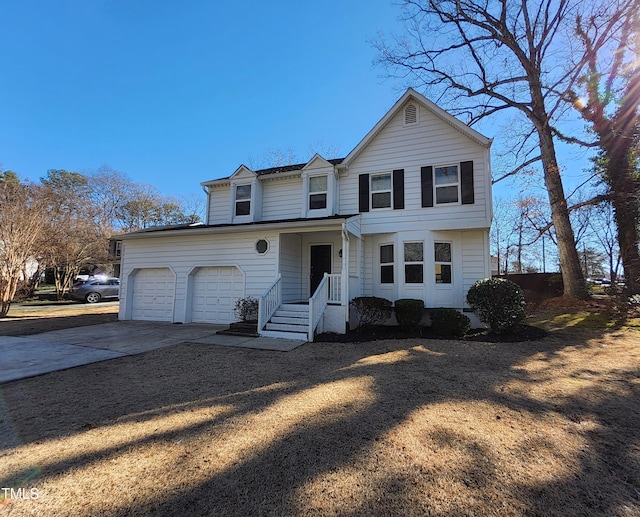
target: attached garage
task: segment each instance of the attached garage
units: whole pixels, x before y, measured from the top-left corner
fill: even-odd
[[[237,299],[244,297],[245,289],[245,279],[243,274],[237,267],[229,266],[195,268],[191,274],[191,321],[199,323],[211,323],[226,324],[235,321],[234,306]]]
[[[135,271],[129,281],[132,285],[131,300],[132,304],[131,319],[135,320],[158,321],[173,322],[173,316],[175,285],[175,274],[170,268],[143,268]]]

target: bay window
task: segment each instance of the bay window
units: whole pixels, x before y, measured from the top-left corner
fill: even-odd
[[[447,242],[435,242],[434,245],[435,271],[435,280],[436,284],[452,284],[452,260],[451,243]]]
[[[412,283],[423,283],[423,269],[424,263],[423,242],[404,242],[404,259],[405,279],[405,283],[409,284]]]

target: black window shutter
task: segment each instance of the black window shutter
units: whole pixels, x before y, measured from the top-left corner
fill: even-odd
[[[359,174],[359,212],[369,212],[369,174]]]
[[[460,163],[461,177],[461,190],[462,204],[474,204],[474,191],[473,168],[473,161],[466,161]]]
[[[404,169],[393,170],[393,209],[404,209]]]
[[[421,185],[422,207],[433,207],[433,166],[427,166],[425,167],[421,167]]]

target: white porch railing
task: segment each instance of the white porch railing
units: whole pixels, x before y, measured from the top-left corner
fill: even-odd
[[[315,292],[309,300],[309,319],[308,340],[312,343],[315,331],[324,313],[328,303],[341,303],[341,274],[329,274],[325,273],[323,278],[317,288]]]
[[[277,278],[274,282],[259,299],[258,316],[258,333],[262,330],[273,315],[280,306],[282,302],[281,282],[283,277],[279,273]]]
[[[329,274],[325,273],[323,278],[317,288],[315,292],[309,300],[309,318],[308,341],[313,342],[315,330],[327,306],[329,294],[328,289],[329,284],[328,279]]]
[[[342,300],[341,292],[342,290],[341,274],[327,274],[328,290],[328,303],[340,304]]]

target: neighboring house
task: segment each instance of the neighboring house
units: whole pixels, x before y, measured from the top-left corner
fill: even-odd
[[[489,232],[492,216],[490,158],[491,141],[456,119],[410,88],[352,151],[344,159],[328,160],[317,154],[307,163],[254,171],[243,165],[228,177],[201,183],[208,196],[207,224],[154,228],[122,235],[121,293],[120,320],[229,323],[236,320],[233,309],[236,299],[250,296],[260,299],[259,330],[262,335],[311,339],[316,331],[347,332],[350,321],[349,301],[358,296],[372,295],[393,300],[404,298],[422,299],[427,307],[467,308],[466,292],[476,280],[490,276]]]
[[[121,270],[122,246],[122,241],[119,235],[109,239],[109,251],[108,256],[112,271],[111,276],[115,277],[120,278]]]

